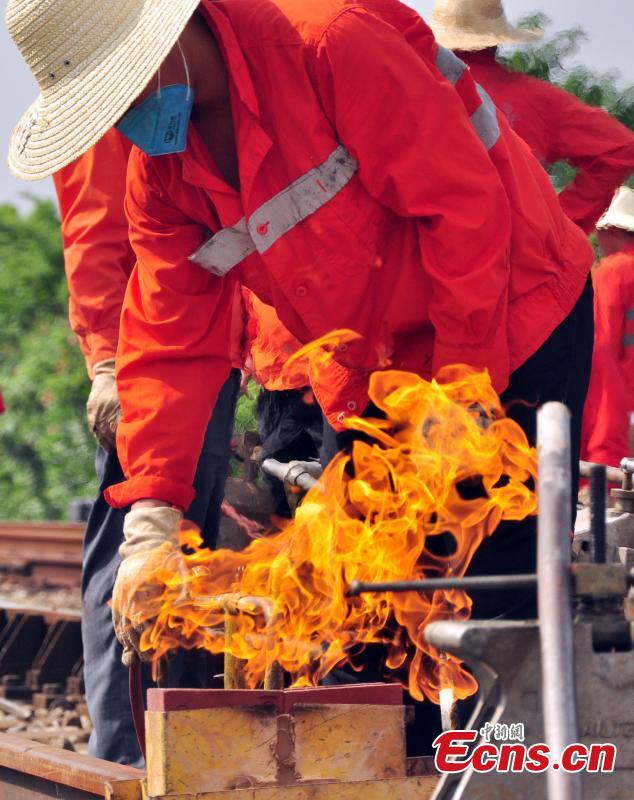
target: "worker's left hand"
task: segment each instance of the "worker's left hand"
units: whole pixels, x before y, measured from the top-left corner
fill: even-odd
[[[100,445],[108,452],[112,454],[116,449],[116,432],[118,423],[121,416],[121,409],[115,379],[115,359],[111,358],[97,363],[94,367],[94,376],[91,391],[86,404],[88,424]]]
[[[135,507],[125,516],[124,527],[125,541],[118,550],[122,558],[113,589],[112,608],[113,622],[117,638],[123,647],[122,663],[129,668],[136,657],[148,661],[152,655],[152,650],[141,650],[141,637],[145,629],[151,627],[160,609],[164,586],[161,576],[168,571],[170,575],[181,573],[185,584],[187,569],[179,542],[179,530],[182,514],[179,510],[165,505],[156,507]]]

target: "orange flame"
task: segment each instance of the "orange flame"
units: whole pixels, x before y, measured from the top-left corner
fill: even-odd
[[[160,590],[151,594],[154,600],[125,609],[136,625],[147,623],[141,646],[157,659],[176,647],[203,648],[215,653],[224,651],[246,661],[246,680],[249,687],[261,685],[267,666],[276,661],[289,673],[295,686],[317,685],[337,664],[358,665],[358,655],[368,644],[381,643],[387,648],[386,670],[391,678],[402,682],[416,699],[427,697],[438,704],[440,689],[450,686],[458,699],[471,695],[478,686],[454,655],[442,654],[424,641],[423,631],[431,620],[469,618],[472,603],[463,591],[451,590],[428,593],[388,593],[346,597],[346,590],[353,579],[369,582],[463,575],[480,542],[503,520],[518,520],[536,512],[536,497],[527,484],[536,474],[536,456],[518,425],[504,415],[488,375],[462,366],[444,369],[436,381],[428,382],[412,373],[393,371],[373,373],[368,394],[386,419],[351,418],[346,425],[368,435],[373,442],[356,441],[351,454],[338,454],[298,508],[295,518],[280,533],[252,541],[243,552],[197,550],[200,540],[196,531],[184,531],[182,540],[191,552],[183,556],[176,550],[159,555],[144,580]],[[477,480],[484,489],[475,499],[464,499],[461,483]],[[235,633],[226,643],[222,624],[228,611],[234,614]],[[439,544],[451,543],[448,554]]]

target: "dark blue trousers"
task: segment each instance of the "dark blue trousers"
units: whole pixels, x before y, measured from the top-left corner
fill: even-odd
[[[101,484],[85,530],[82,588],[83,606],[82,629],[87,704],[94,728],[89,743],[89,755],[119,763],[143,766],[143,761],[135,735],[128,694],[128,670],[121,663],[122,649],[115,637],[108,603],[120,561],[118,549],[123,540],[123,520],[128,509],[113,509],[104,501],[103,492],[108,486],[125,480],[117,456],[98,447],[96,457],[96,472]],[[185,516],[200,527],[207,545],[213,547],[217,539],[221,505],[227,473],[235,407],[239,386],[239,371],[233,370],[221,391],[207,430],[195,477],[196,497]],[[173,664],[180,685],[201,685],[190,657],[183,656]]]

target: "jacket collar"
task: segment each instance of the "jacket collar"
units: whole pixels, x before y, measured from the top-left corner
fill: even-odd
[[[501,66],[497,60],[497,48],[495,47],[480,50],[474,51],[462,51],[458,50],[454,51],[457,57],[469,64],[473,63],[485,65],[495,64]]]
[[[253,185],[265,157],[272,146],[272,141],[261,125],[258,99],[248,67],[231,21],[219,5],[210,0],[202,0],[199,10],[216,37],[228,70],[239,166],[240,184],[240,193],[246,210]],[[228,190],[216,170],[210,173],[209,160],[204,152],[204,145],[195,131],[189,138],[190,145],[183,155],[183,177],[193,184],[208,188]],[[192,148],[191,143],[197,140]]]

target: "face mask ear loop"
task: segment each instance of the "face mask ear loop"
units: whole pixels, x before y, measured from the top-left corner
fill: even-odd
[[[179,40],[177,40],[178,47],[182,58],[185,70],[187,84],[188,88],[188,92],[187,97],[189,99],[191,91],[190,75],[186,59],[181,45]]]

